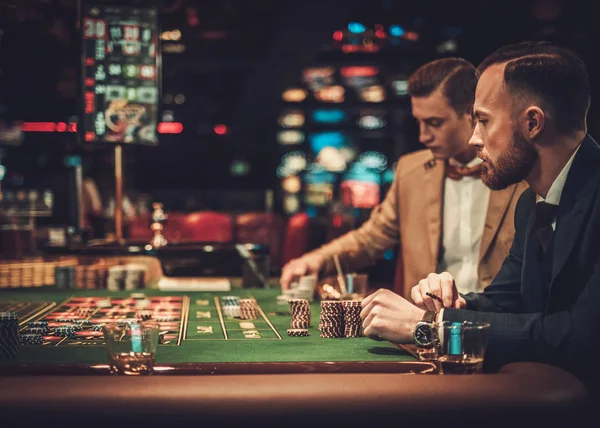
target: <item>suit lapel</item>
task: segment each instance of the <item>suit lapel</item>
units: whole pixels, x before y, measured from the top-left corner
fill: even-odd
[[[444,163],[440,161],[431,161],[425,164],[424,183],[424,195],[426,195],[427,201],[425,215],[427,219],[427,228],[433,262],[437,265],[439,253],[441,231],[443,214],[442,209],[444,171]]]
[[[564,187],[557,213],[557,223],[554,238],[554,247],[551,286],[564,266],[576,243],[588,211],[593,201],[594,190],[597,184],[598,178],[597,166],[600,159],[600,148],[591,137],[586,137],[583,142],[573,162]]]
[[[479,261],[481,261],[488,250],[491,243],[498,230],[500,224],[505,215],[511,200],[514,196],[518,185],[518,183],[500,191],[491,191],[490,194],[488,208],[482,236],[479,257]]]

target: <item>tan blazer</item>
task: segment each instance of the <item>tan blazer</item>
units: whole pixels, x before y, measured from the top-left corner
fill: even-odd
[[[443,187],[445,174],[443,161],[432,162],[433,156],[429,150],[421,150],[401,157],[398,162],[394,180],[383,202],[373,209],[369,219],[359,228],[346,234],[315,250],[326,257],[326,273],[336,272],[332,257],[336,252],[342,261],[353,270],[373,264],[382,257],[384,252],[399,242],[401,262],[404,274],[403,285],[396,291],[408,298],[412,287],[436,269],[441,241]],[[499,270],[510,249],[514,234],[514,210],[519,197],[527,187],[527,183],[521,182],[501,191],[491,191],[488,210],[482,237],[478,270],[481,290],[488,285]]]

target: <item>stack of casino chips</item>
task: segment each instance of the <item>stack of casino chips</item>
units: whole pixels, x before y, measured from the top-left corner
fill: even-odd
[[[360,337],[362,334],[362,321],[360,317],[360,313],[362,309],[361,301],[355,301],[348,300],[342,301],[344,322],[344,337]]]
[[[0,312],[0,360],[5,359],[16,359],[19,354],[19,338],[18,327],[19,323],[18,316],[13,312]]]
[[[33,287],[34,283],[34,263],[19,263],[18,265],[21,269],[21,273],[20,284],[17,286],[26,287]]]
[[[295,329],[308,329],[310,326],[310,305],[308,299],[291,299],[288,301],[290,308],[291,320],[290,324],[290,328]]]
[[[73,323],[74,324],[65,324],[60,326],[54,327],[53,332],[55,336],[66,337],[70,337],[76,335],[77,332],[82,330],[82,325]]]
[[[321,338],[335,338],[344,337],[344,309],[341,301],[325,300],[321,302],[321,311],[319,329]]]
[[[62,289],[75,289],[75,275],[76,265],[68,265],[58,264],[55,268],[55,283],[57,288]]]
[[[290,299],[288,302],[290,306],[291,319],[290,324],[290,329],[287,330],[289,336],[309,336],[308,328],[310,327],[310,305],[308,299]]]
[[[93,265],[80,265],[76,267],[75,274],[75,287],[81,289],[102,289],[106,288],[106,284],[108,273],[108,268],[104,265],[97,264]]]
[[[240,310],[240,298],[237,296],[223,296],[221,298],[223,314],[227,317],[235,318],[240,316],[241,311]]]
[[[45,262],[43,266],[43,285],[46,286],[51,286],[55,284],[55,273],[56,263],[54,262]]]
[[[44,340],[43,336],[48,335],[50,332],[49,326],[47,321],[38,321],[34,322],[30,322],[25,330],[22,331],[19,338],[21,345],[36,345],[43,344]]]
[[[106,288],[111,291],[126,290],[136,290],[134,289],[144,288],[145,266],[137,264],[129,264],[125,265],[121,265],[111,266],[108,270],[108,275],[106,281]]]
[[[257,301],[253,298],[246,298],[244,299],[240,299],[239,302],[240,309],[240,313],[239,317],[242,319],[257,319],[259,315],[258,306]]]
[[[9,286],[9,273],[10,269],[8,263],[0,263],[0,288],[8,288]]]

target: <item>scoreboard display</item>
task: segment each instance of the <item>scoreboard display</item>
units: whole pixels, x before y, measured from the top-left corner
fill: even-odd
[[[81,15],[83,85],[82,118],[80,128],[83,141],[87,143],[103,142],[108,143],[157,144],[158,105],[160,94],[160,62],[159,31],[156,9],[83,3]]]

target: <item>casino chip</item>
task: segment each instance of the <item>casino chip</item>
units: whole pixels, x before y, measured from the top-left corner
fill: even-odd
[[[23,334],[19,337],[20,341],[20,345],[39,345],[44,343],[43,335],[39,334]]]
[[[297,337],[305,337],[310,335],[308,329],[289,329],[287,330],[288,336]]]
[[[344,318],[343,305],[341,301],[325,300],[321,302],[321,309],[319,329],[321,338],[335,338],[344,337]]]
[[[246,298],[244,299],[239,299],[240,313],[239,318],[248,320],[249,319],[256,319],[259,317],[258,304],[255,298]]]
[[[360,337],[362,334],[362,321],[360,317],[360,313],[362,309],[362,303],[359,301],[346,301],[342,301],[344,321],[344,337]]]
[[[311,314],[309,301],[306,299],[291,299],[287,301],[289,302],[291,316],[290,327],[292,329],[308,329],[310,326],[310,318]]]

